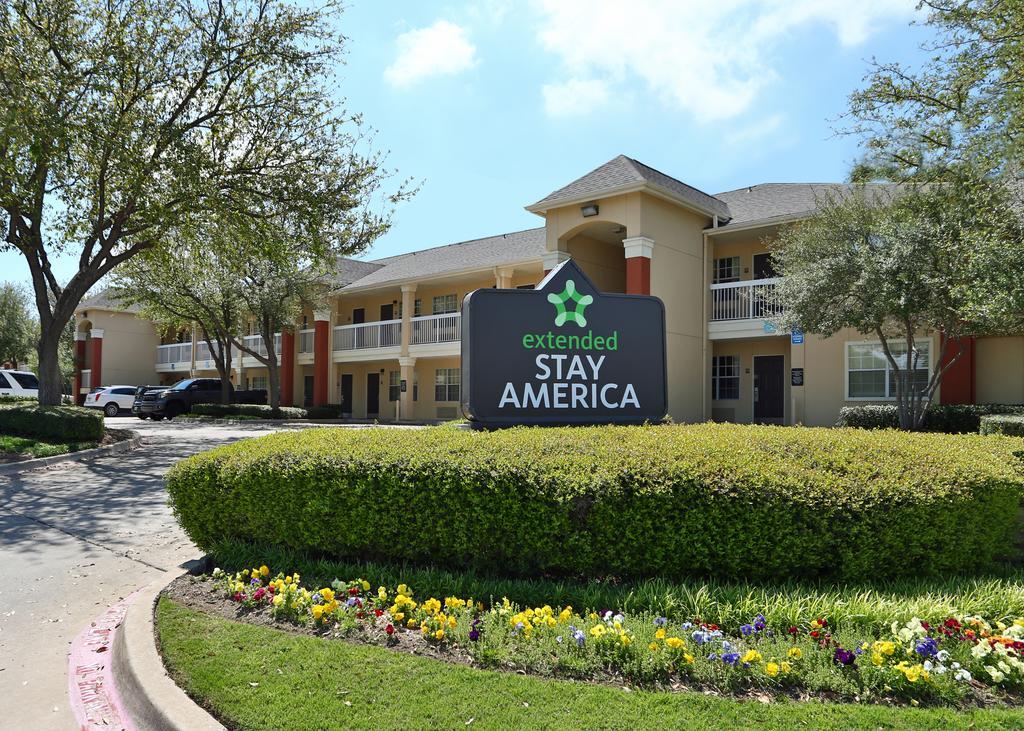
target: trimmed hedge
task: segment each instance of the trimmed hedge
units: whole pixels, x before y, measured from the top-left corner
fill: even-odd
[[[35,403],[16,404],[0,406],[0,433],[54,441],[71,442],[98,441],[102,439],[104,434],[104,420],[101,410],[74,406],[40,406]]]
[[[978,433],[983,416],[995,414],[1024,414],[1024,405],[999,404],[941,405],[936,404],[928,407],[922,427],[922,431],[937,432],[950,434],[969,433]],[[872,429],[899,429],[898,408],[891,404],[842,407],[836,426]]]
[[[330,404],[321,406],[313,406],[306,409],[307,413],[309,419],[316,420],[337,419],[341,418],[342,408],[341,404]]]
[[[446,427],[420,430],[326,429],[276,434],[221,447],[177,463],[167,475],[172,507],[189,537],[205,551],[226,540],[255,541],[347,559],[402,561],[525,575],[617,576],[822,577],[850,580],[977,570],[1014,553],[1023,483],[1015,439],[991,437],[704,424],[677,426],[512,429],[487,433]]]
[[[250,404],[226,404],[212,403],[210,404],[197,404],[192,407],[190,413],[194,415],[202,415],[218,417],[247,416],[270,419],[307,419],[307,413],[304,409],[291,407],[279,407],[276,411],[268,405]]]
[[[0,395],[0,405],[19,403],[38,403],[38,399],[36,397],[26,396],[19,396],[3,394],[4,395]]]
[[[985,416],[981,418],[980,433],[985,435],[996,434],[1000,434],[1018,437],[1024,437],[1024,415],[1017,414],[1015,415],[997,415]]]

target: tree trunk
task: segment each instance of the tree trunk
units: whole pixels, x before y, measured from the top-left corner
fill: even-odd
[[[58,351],[62,328],[55,327],[43,328],[37,344],[39,389],[38,394],[39,404],[45,406],[59,405],[62,399],[63,381],[60,371]],[[77,394],[73,394],[73,401],[77,401]]]

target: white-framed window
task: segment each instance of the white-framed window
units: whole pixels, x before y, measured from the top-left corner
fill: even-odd
[[[739,355],[712,356],[712,380],[711,384],[713,400],[739,399],[740,371],[741,367]]]
[[[395,370],[389,372],[388,399],[390,401],[396,401],[400,400],[400,388],[401,380],[400,371],[393,371]]]
[[[250,388],[253,390],[268,390],[268,376],[258,376],[250,379]]]
[[[435,370],[435,396],[434,400],[437,402],[458,402],[460,399],[460,393],[461,371],[457,368],[443,368]]]
[[[432,304],[432,314],[444,314],[457,312],[458,307],[456,294],[452,293],[433,297]]]
[[[847,400],[887,400],[894,399],[896,395],[896,379],[880,342],[851,342],[846,344],[846,391],[845,395]],[[931,368],[930,351],[930,340],[921,340],[916,342],[918,352],[913,382],[916,388],[922,388],[928,383]],[[889,349],[901,369],[914,366],[912,356],[908,365],[906,342],[889,342]]]
[[[713,283],[717,284],[724,283],[735,282],[741,280],[741,265],[739,256],[731,256],[733,257],[715,258],[713,264]]]
[[[419,317],[422,313],[422,300],[418,298],[414,300],[414,308],[413,317]],[[399,300],[397,307],[397,319],[403,319],[403,303]]]

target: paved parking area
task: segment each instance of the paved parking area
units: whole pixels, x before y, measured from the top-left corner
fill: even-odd
[[[126,454],[67,464],[11,477],[0,477],[0,630],[0,698],[4,699],[3,729],[75,729],[67,698],[66,656],[71,640],[108,606],[164,571],[200,556],[198,551],[177,525],[167,504],[162,475],[179,459],[220,444],[288,428],[317,428],[309,425],[216,425],[142,421],[131,417],[107,418],[108,427],[137,429],[143,437],[142,447]]]

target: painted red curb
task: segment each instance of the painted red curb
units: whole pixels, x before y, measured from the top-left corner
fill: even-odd
[[[79,727],[83,731],[91,731],[95,729],[132,731],[136,729],[116,689],[113,676],[111,655],[115,633],[122,622],[129,606],[139,590],[111,606],[76,637],[72,643],[68,659],[69,702]]]

